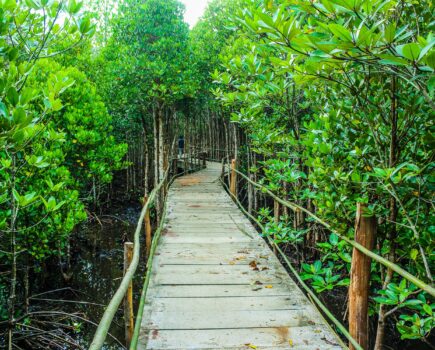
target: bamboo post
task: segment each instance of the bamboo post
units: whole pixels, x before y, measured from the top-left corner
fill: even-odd
[[[277,226],[279,222],[280,206],[280,205],[278,201],[274,200],[274,221]],[[276,256],[277,254],[277,250],[275,241],[276,237],[277,236],[273,236],[274,240],[273,251]]]
[[[152,233],[150,217],[150,213],[149,208],[147,208],[144,219],[145,242],[146,244],[146,255],[148,258],[151,249],[152,239]],[[145,206],[148,200],[148,196],[146,194],[144,197],[144,204]]]
[[[349,290],[349,334],[360,344],[363,349],[369,349],[368,303],[370,278],[370,269],[371,259],[354,247],[353,251],[351,267],[351,278]],[[375,216],[366,216],[367,205],[358,202],[355,225],[355,241],[371,251],[373,249],[376,232],[376,220]],[[349,350],[355,350],[354,346],[349,343]]]
[[[125,331],[125,335],[127,348],[129,347],[133,333],[134,328],[134,324],[133,299],[133,283],[131,280],[124,298],[124,311]],[[124,242],[124,275],[125,275],[131,263],[133,256],[133,252],[134,244],[131,242]]]
[[[252,215],[253,211],[253,201],[254,193],[252,184],[249,181],[247,185],[248,186],[247,190],[248,194],[248,213]],[[253,177],[253,174],[249,174],[249,177],[252,181]]]
[[[236,188],[237,175],[236,172],[236,159],[232,159],[231,164],[231,171],[230,186],[230,190],[231,194],[235,197],[237,197]]]

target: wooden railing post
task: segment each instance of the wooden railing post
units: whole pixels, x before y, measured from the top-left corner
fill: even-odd
[[[231,194],[235,197],[237,197],[236,188],[237,175],[236,170],[236,159],[232,159],[231,164],[231,171],[230,186],[230,190]]]
[[[349,333],[360,345],[364,350],[369,348],[368,302],[370,282],[370,269],[371,259],[355,248],[353,250],[350,274],[351,278],[349,290]],[[374,215],[368,216],[366,212],[367,206],[361,203],[357,203],[357,209],[355,227],[355,241],[371,251],[373,249],[376,232],[376,219]],[[349,344],[349,349],[354,350],[353,344]]]
[[[146,246],[146,256],[148,257],[150,252],[152,241],[152,231],[150,217],[150,213],[149,208],[147,208],[144,219],[145,242]],[[144,204],[145,206],[148,200],[148,196],[146,194],[144,197]]]
[[[125,335],[127,348],[129,347],[132,337],[134,329],[134,323],[133,300],[133,283],[134,282],[130,281],[127,292],[124,298],[124,311],[125,331]],[[130,242],[124,242],[124,276],[126,272],[130,265],[133,257],[133,250],[134,244]]]
[[[274,200],[274,222],[277,226],[279,224],[280,208],[280,204],[278,201]],[[273,237],[274,240],[273,251],[276,256],[278,252],[277,251],[275,240],[276,240],[276,236]]]

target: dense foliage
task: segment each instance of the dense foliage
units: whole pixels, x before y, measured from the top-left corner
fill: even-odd
[[[92,36],[94,28],[87,13],[82,10],[82,4],[77,2],[37,1],[13,1],[1,1],[0,18],[1,25],[0,120],[0,257],[1,261],[0,290],[0,322],[9,318],[8,343],[11,348],[15,331],[19,333],[21,328],[15,320],[29,322],[29,297],[32,290],[30,277],[46,269],[46,261],[54,257],[61,262],[69,250],[69,238],[75,227],[87,217],[85,209],[91,202],[95,204],[102,189],[102,185],[110,182],[114,171],[122,167],[126,146],[116,142],[112,134],[111,119],[94,86],[85,75],[76,68],[63,66],[54,61],[78,47]],[[68,274],[61,263],[56,273]]]
[[[231,3],[227,4],[227,13],[218,19],[230,18],[225,25],[235,31],[221,48],[218,64],[213,74],[216,83],[215,94],[231,115],[232,121],[241,125],[249,138],[249,147],[254,153],[245,165],[253,174],[258,174],[272,191],[303,206],[331,224],[336,229],[352,237],[357,202],[369,203],[369,212],[379,218],[376,251],[429,283],[433,283],[434,260],[433,219],[433,149],[434,39],[430,21],[432,10],[429,3],[365,1],[247,1],[239,13],[231,17]],[[302,251],[302,274],[319,293],[348,285],[351,247],[310,222],[300,213],[282,217],[285,223],[276,223],[267,210],[259,212],[268,220],[268,232],[280,242],[289,244]],[[398,316],[397,329],[403,339],[419,339],[426,341],[435,324],[433,314],[434,305],[426,300],[427,295],[381,266],[372,264],[372,315],[379,315],[375,348],[382,349],[386,319],[392,315]],[[309,246],[322,253],[304,256]],[[203,34],[204,41],[210,34],[210,29]],[[219,23],[213,17],[209,23]],[[255,156],[262,161],[253,163]]]
[[[32,293],[31,278],[49,270],[69,278],[70,240],[76,229],[110,197],[112,182],[133,201],[145,196],[164,176],[176,154],[175,141],[183,136],[186,154],[207,150],[209,157],[218,160],[236,158],[240,169],[275,193],[309,210],[348,238],[353,238],[357,202],[368,204],[368,215],[375,215],[378,223],[375,252],[432,285],[435,263],[433,199],[434,137],[435,42],[432,2],[402,0],[212,0],[201,21],[191,31],[183,20],[184,7],[178,0],[94,0],[89,2],[46,0],[0,0],[0,330],[4,330],[5,342],[11,349],[18,334],[36,348],[47,344],[23,335],[36,322],[28,299]],[[306,281],[326,300],[336,291],[345,312],[352,249],[347,243],[299,211],[294,213],[275,205],[247,183],[238,184],[249,211],[264,222],[267,234],[284,247]],[[430,296],[383,266],[372,262],[370,300],[371,321],[374,326],[373,348],[381,350],[391,323],[398,338],[429,346],[435,322],[435,305]],[[157,200],[157,217],[162,203]]]

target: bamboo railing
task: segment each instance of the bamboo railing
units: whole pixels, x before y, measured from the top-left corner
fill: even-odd
[[[100,350],[104,344],[106,338],[111,324],[116,313],[122,301],[133,278],[139,263],[140,251],[140,235],[143,224],[144,217],[151,205],[155,200],[158,193],[164,186],[170,171],[166,171],[164,177],[155,189],[153,189],[149,196],[147,201],[143,207],[138,222],[134,235],[134,240],[133,257],[131,263],[124,276],[117,290],[108,305],[101,319],[96,331],[92,342],[88,350]]]
[[[422,290],[435,297],[435,288],[416,277],[401,267],[397,265],[368,249],[359,243],[347,237],[342,233],[333,228],[330,224],[320,218],[316,215],[305,208],[293,202],[280,198],[263,185],[254,181],[245,174],[237,169],[234,159],[230,164],[228,157],[222,159],[222,172],[220,180],[223,185],[239,207],[249,218],[257,224],[261,231],[265,231],[264,225],[250,213],[246,210],[238,198],[236,190],[236,175],[240,176],[253,186],[259,189],[275,201],[295,212],[301,211],[308,215],[311,219],[320,224],[334,234],[360,252],[395,272]],[[353,349],[360,350],[365,350],[345,327],[329,310],[303,280],[296,269],[276,242],[270,236],[265,235],[268,242],[280,256],[310,298],[317,306],[340,331],[349,342]],[[229,186],[225,183],[224,179],[225,169],[229,177]],[[224,163],[227,158],[228,164]],[[347,346],[342,344],[345,348]]]
[[[168,182],[171,167],[168,168],[159,184],[152,190],[143,207],[134,234],[133,256],[130,264],[124,275],[118,288],[107,306],[103,315],[99,323],[91,344],[88,350],[98,350],[102,349],[109,332],[110,327],[133,279],[139,263],[140,251],[140,236],[142,229],[145,216],[161,191],[165,194],[170,185],[177,177],[189,172],[191,165],[201,167],[200,159],[197,154],[189,154],[189,167],[184,169],[183,173],[174,175]],[[146,294],[149,283],[154,254],[160,237],[164,222],[164,218],[166,213],[166,196],[163,203],[163,211],[161,220],[152,240],[150,252],[147,262],[147,268],[137,314],[134,324],[134,329],[129,348],[135,350],[137,346],[144,305],[146,298]],[[170,161],[178,161],[180,158],[174,158]]]
[[[231,169],[254,186],[260,189],[276,201],[294,211],[301,211],[305,213],[315,221],[323,226],[331,232],[337,235],[341,239],[361,252],[386,267],[389,268],[407,280],[432,296],[435,297],[435,288],[416,277],[404,269],[379,255],[366,248],[357,242],[347,237],[342,233],[333,228],[332,226],[305,208],[295,203],[280,198],[262,184],[255,182],[243,173],[235,168]]]

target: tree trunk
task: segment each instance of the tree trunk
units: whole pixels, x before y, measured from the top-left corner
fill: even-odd
[[[398,146],[397,133],[398,122],[397,103],[398,103],[396,95],[396,78],[391,76],[391,110],[390,114],[391,126],[391,130],[389,152],[389,162],[388,167],[392,168],[396,166],[400,151]],[[389,206],[389,220],[391,224],[391,227],[387,236],[390,246],[390,251],[388,255],[388,260],[394,263],[396,259],[395,256],[395,241],[397,234],[397,229],[396,225],[398,213],[396,199],[391,195]],[[386,305],[381,304],[379,309],[378,318],[377,332],[374,350],[382,350],[384,339],[387,314]],[[390,282],[393,274],[393,271],[388,267],[383,284],[383,290],[385,290]]]
[[[10,290],[8,302],[9,323],[8,338],[8,350],[12,350],[13,346],[13,330],[15,326],[15,318],[14,320],[15,312],[16,291],[17,279],[17,263],[16,240],[16,223],[18,212],[18,204],[15,199],[13,195],[11,190],[10,199],[11,197],[11,219],[9,228],[11,233],[11,255],[12,257],[11,274]],[[15,179],[16,163],[15,156],[12,156],[11,186],[11,189],[15,189]]]

